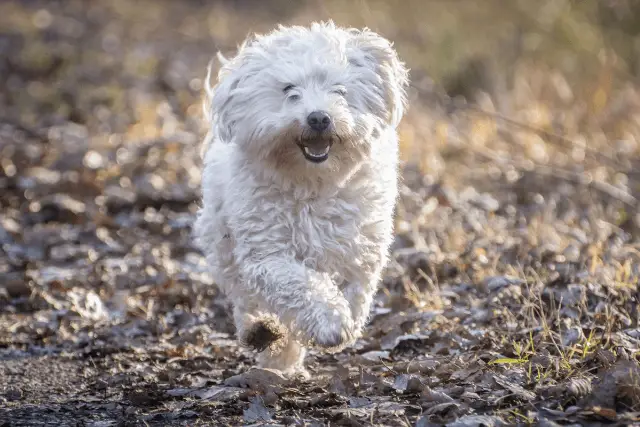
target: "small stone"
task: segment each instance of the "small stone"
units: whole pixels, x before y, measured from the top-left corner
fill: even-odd
[[[129,206],[133,205],[137,200],[137,196],[135,192],[130,189],[123,188],[116,185],[112,185],[105,188],[103,195],[105,198],[105,205],[110,209],[120,209]]]
[[[393,387],[396,391],[406,393],[413,393],[422,391],[423,387],[422,383],[418,377],[414,375],[401,374],[395,377]]]
[[[507,276],[492,276],[494,277],[489,277],[485,279],[483,285],[490,291],[492,291],[504,287],[512,285],[520,285],[524,284],[524,281],[518,278]]]
[[[102,155],[95,151],[91,150],[86,153],[83,159],[83,163],[87,168],[92,169],[98,169],[103,167],[104,163]]]
[[[24,272],[11,272],[7,273],[0,273],[0,283],[6,290],[9,296],[13,298],[28,296],[31,292],[28,282]]]
[[[572,326],[566,330],[563,334],[563,345],[569,347],[574,345],[584,340],[585,338],[584,334],[581,327],[577,326]]]
[[[34,26],[40,30],[43,30],[48,28],[53,24],[54,18],[52,14],[48,10],[44,9],[40,9],[35,12],[32,19]]]
[[[41,167],[35,167],[28,170],[26,174],[35,180],[36,183],[42,185],[54,185],[59,183],[61,178],[61,173],[58,171],[48,169]]]
[[[16,401],[22,399],[23,395],[23,391],[20,389],[16,387],[10,387],[6,389],[4,394],[7,401]]]

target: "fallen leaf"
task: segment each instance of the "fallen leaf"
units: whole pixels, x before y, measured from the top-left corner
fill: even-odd
[[[405,414],[406,405],[401,404],[394,402],[384,402],[376,406],[377,413],[381,414],[397,416],[401,416]]]
[[[253,423],[261,421],[270,421],[272,418],[271,414],[267,408],[266,408],[259,397],[255,397],[251,399],[249,407],[243,411],[243,418],[245,422]]]
[[[530,401],[534,400],[536,396],[533,392],[526,390],[521,386],[512,382],[505,378],[497,374],[494,374],[493,378],[496,383],[508,390],[512,393],[525,400]]]
[[[412,393],[419,392],[423,389],[423,385],[419,377],[412,375],[405,374],[401,374],[396,376],[392,387],[398,392],[405,393]]]
[[[225,386],[236,387],[244,387],[253,389],[266,388],[271,388],[275,386],[280,386],[286,383],[287,380],[280,371],[266,368],[253,368],[248,371],[228,378],[224,382]]]
[[[506,425],[503,420],[497,417],[490,416],[484,415],[467,415],[453,422],[446,424],[447,427],[498,427]]]
[[[446,412],[450,411],[450,410],[455,408],[456,409],[460,407],[460,404],[453,402],[446,402],[444,403],[440,403],[432,406],[428,408],[425,412],[425,414],[430,415],[438,414],[441,415]]]
[[[382,359],[389,359],[390,353],[389,351],[370,351],[360,355],[360,357],[366,360],[371,362],[375,362],[379,363]]]
[[[191,396],[197,397],[203,400],[212,401],[227,401],[236,399],[238,396],[244,392],[244,389],[236,387],[210,387],[208,388],[200,389],[190,393],[190,397]]]
[[[435,391],[429,388],[430,387],[425,387],[422,394],[422,400],[426,402],[443,403],[452,402],[455,400],[447,394],[441,391]]]
[[[409,334],[399,335],[396,333],[392,333],[382,338],[380,348],[383,350],[392,350],[396,348],[399,344],[405,341],[420,341],[425,340],[429,338],[430,334]]]
[[[597,406],[594,406],[587,409],[590,411],[594,414],[611,420],[616,420],[617,418],[617,413],[615,409],[609,408],[605,408]]]
[[[525,363],[528,361],[526,359],[506,358],[498,358],[500,359],[495,359],[487,363],[490,365],[501,364],[520,364]]]
[[[349,399],[349,407],[354,408],[356,408],[369,407],[373,405],[372,400],[366,397],[353,397]]]

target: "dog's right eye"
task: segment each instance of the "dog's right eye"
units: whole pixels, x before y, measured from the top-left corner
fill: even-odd
[[[287,93],[295,87],[295,85],[291,84],[287,85],[283,90],[283,92],[286,94]]]

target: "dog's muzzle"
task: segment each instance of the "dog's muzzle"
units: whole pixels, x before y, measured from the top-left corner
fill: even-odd
[[[330,132],[332,125],[332,121],[330,115],[324,111],[314,111],[307,116],[307,123],[309,132],[305,132],[298,144],[307,160],[316,163],[321,163],[328,159],[329,154],[333,141]]]

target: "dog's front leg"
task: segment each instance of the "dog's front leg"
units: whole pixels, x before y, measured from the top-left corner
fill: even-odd
[[[370,311],[374,297],[378,288],[379,277],[369,277],[349,283],[344,289],[344,295],[349,303],[354,323],[354,337],[357,338],[362,334],[362,330],[369,320]]]
[[[252,291],[260,295],[272,310],[289,329],[295,338],[306,344],[319,346],[328,349],[337,350],[353,341],[354,335],[354,326],[349,304],[337,286],[333,283],[328,274],[321,273],[307,268],[293,257],[284,255],[270,255],[262,257],[252,256],[242,262],[243,279]]]
[[[347,284],[343,289],[343,293],[349,304],[354,322],[354,330],[356,338],[360,336],[364,327],[367,323],[369,319],[371,307],[381,279],[383,269],[387,261],[386,250],[386,246],[381,246],[380,250],[370,251],[365,258],[365,262],[358,265],[353,265],[351,269],[351,275],[347,279]]]
[[[350,283],[344,290],[345,296],[350,304],[352,316],[354,321],[354,330],[356,337],[360,336],[364,327],[368,321],[370,310],[376,290],[373,286],[364,286],[360,283]]]

